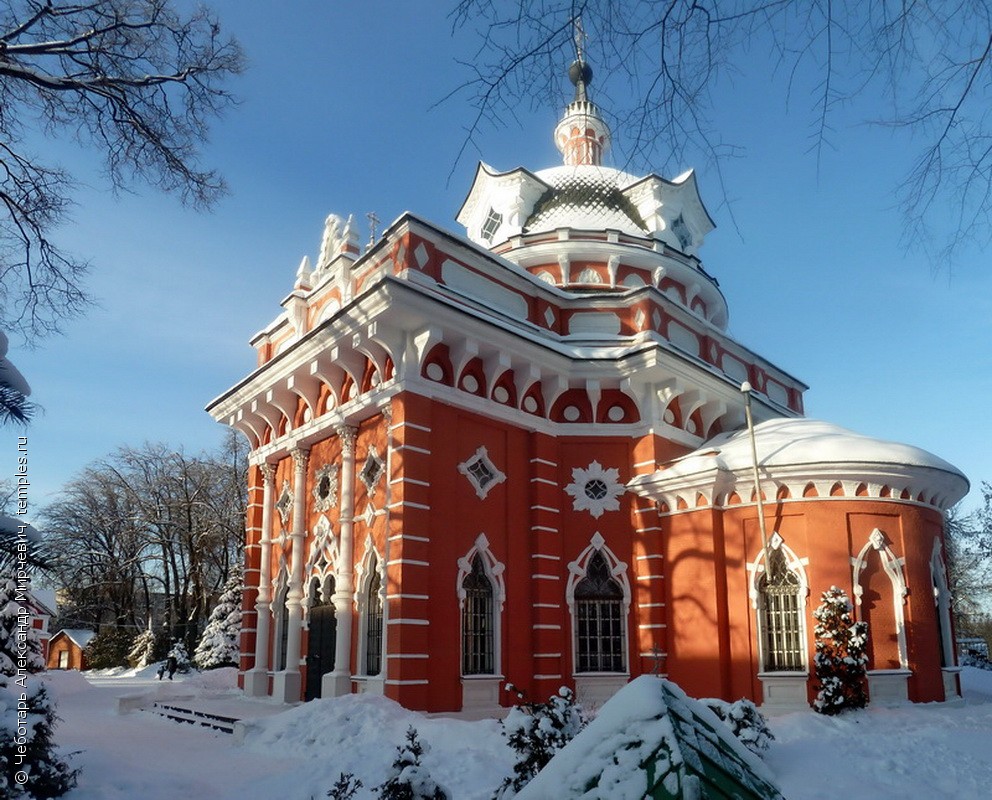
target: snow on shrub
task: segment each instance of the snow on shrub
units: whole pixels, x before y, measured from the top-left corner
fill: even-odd
[[[705,698],[700,701],[716,714],[716,716],[728,725],[736,738],[751,752],[761,757],[768,748],[774,737],[768,726],[765,718],[753,702],[745,698],[740,699],[732,703],[716,698]]]
[[[333,800],[354,800],[357,791],[363,787],[363,782],[351,773],[347,773],[341,772],[333,787],[325,795]]]
[[[522,703],[513,707],[502,722],[503,734],[509,745],[517,754],[512,776],[507,777],[494,795],[494,800],[513,797],[584,727],[587,721],[576,702],[574,693],[566,687],[561,687],[558,692],[545,703]],[[522,700],[524,695],[507,683],[506,690],[517,693],[518,698]]]
[[[865,651],[867,643],[867,622],[853,622],[851,604],[845,592],[835,585],[821,595],[821,604],[813,613],[816,623],[814,631],[815,639],[815,671],[819,688],[813,707],[819,713],[834,715],[846,710],[866,707],[868,700],[865,687],[867,658]]]
[[[156,637],[150,627],[135,638],[127,657],[128,662],[131,667],[139,669],[143,668],[154,662]]]
[[[167,654],[166,659],[174,658],[176,662],[176,670],[180,673],[189,673],[192,667],[186,646],[182,641],[176,641]]]
[[[238,666],[240,654],[239,644],[242,618],[243,577],[240,570],[236,570],[226,583],[217,604],[212,611],[207,624],[196,648],[193,659],[198,668],[204,670],[227,666]]]
[[[970,652],[961,656],[960,663],[961,666],[968,666],[988,671],[992,671],[992,663],[984,656],[979,653]]]
[[[72,770],[56,754],[52,736],[56,721],[55,704],[42,680],[35,676],[44,670],[40,644],[29,617],[18,616],[23,607],[16,602],[18,586],[13,578],[0,575],[0,797],[12,800],[44,800],[62,796],[76,784],[77,770]]]
[[[392,765],[390,774],[386,781],[377,788],[380,800],[450,800],[450,794],[432,779],[428,771],[421,763],[421,758],[429,749],[420,742],[416,729],[411,725],[407,731],[405,744],[397,747],[397,755]]]

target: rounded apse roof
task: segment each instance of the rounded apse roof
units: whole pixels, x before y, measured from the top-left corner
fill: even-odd
[[[896,465],[940,470],[967,480],[957,468],[930,452],[914,446],[877,439],[859,434],[830,423],[803,418],[781,418],[763,422],[755,426],[755,441],[759,465],[765,470],[777,467],[860,463],[879,465]],[[664,474],[689,474],[716,466],[732,471],[738,471],[753,468],[749,433],[744,429],[716,435],[697,450],[670,463]]]

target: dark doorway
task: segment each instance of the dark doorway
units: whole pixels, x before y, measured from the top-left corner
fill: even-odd
[[[312,581],[310,591],[309,631],[307,657],[307,682],[305,696],[307,701],[321,697],[321,687],[322,677],[334,669],[336,643],[336,624],[335,609],[331,601],[334,591],[334,577],[327,577],[323,592],[320,591],[320,583],[317,578]]]

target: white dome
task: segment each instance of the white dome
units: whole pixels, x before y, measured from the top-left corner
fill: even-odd
[[[919,447],[867,437],[827,422],[802,418],[782,418],[763,422],[755,426],[755,439],[758,461],[763,471],[802,465],[856,464],[890,465],[941,470],[968,481],[959,470],[946,461]],[[752,455],[749,435],[746,429],[721,434],[708,441],[697,450],[673,462],[661,473],[667,476],[677,474],[686,475],[716,467],[736,472],[752,468]]]

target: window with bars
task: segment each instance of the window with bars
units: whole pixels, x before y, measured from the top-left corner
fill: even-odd
[[[273,671],[282,671],[286,669],[288,660],[287,656],[288,646],[289,618],[288,608],[286,604],[287,590],[282,588],[277,594],[274,610],[276,629],[274,638],[275,642],[275,654],[273,666]]]
[[[503,216],[494,209],[490,208],[488,212],[487,217],[482,226],[481,231],[482,238],[491,242],[502,224],[503,220]]]
[[[381,587],[381,577],[377,568],[377,563],[373,559],[371,574],[368,582],[365,607],[365,674],[369,676],[379,675],[381,671],[382,660],[383,607],[380,593]]]
[[[788,566],[782,548],[774,548],[768,555],[768,569],[759,586],[760,604],[762,617],[763,649],[763,670],[767,672],[782,671],[802,671],[806,669],[804,656],[805,646],[802,623],[801,585],[798,577]]]
[[[576,672],[623,672],[625,668],[625,622],[623,612],[623,590],[619,583],[612,577],[609,565],[602,552],[598,551],[589,560],[585,576],[575,587]]]
[[[462,583],[465,595],[462,611],[462,671],[464,675],[495,675],[495,633],[494,592],[492,583],[485,571],[481,555],[476,554],[472,562],[472,570],[465,577]]]

